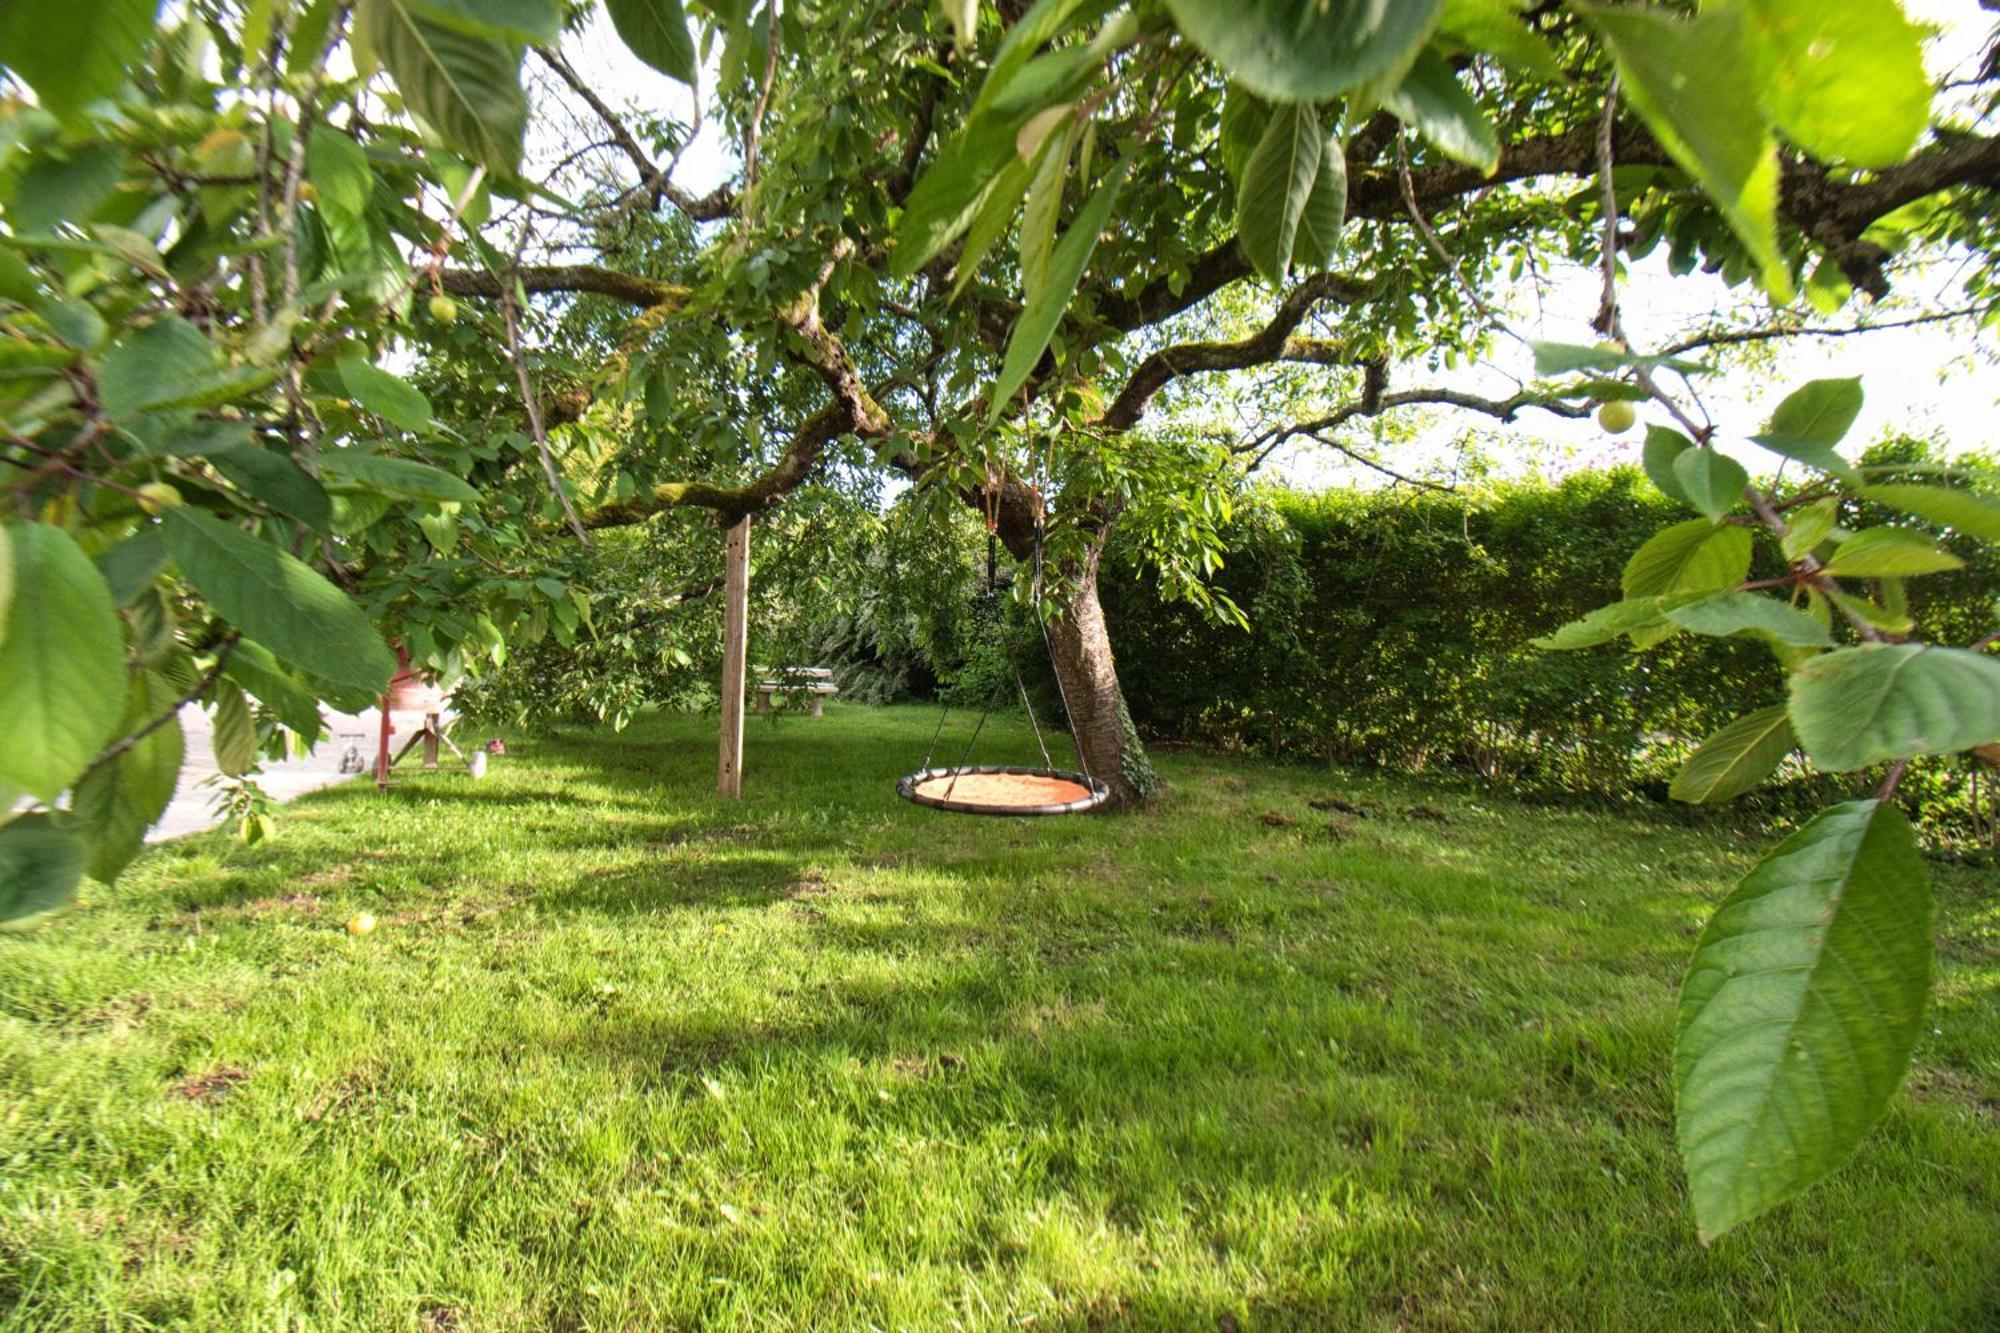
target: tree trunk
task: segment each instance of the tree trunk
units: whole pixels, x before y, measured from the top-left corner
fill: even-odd
[[[1131,722],[1122,693],[1097,587],[1097,551],[1092,550],[1082,565],[1057,571],[1055,591],[1061,600],[1061,611],[1049,626],[1053,665],[1069,715],[1070,727],[1088,772],[1110,785],[1112,808],[1127,808],[1141,803],[1155,792],[1159,782]]]

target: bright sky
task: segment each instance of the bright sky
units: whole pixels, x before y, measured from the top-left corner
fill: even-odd
[[[1818,377],[1861,375],[1868,402],[1849,439],[1857,447],[1893,432],[1941,435],[1956,450],[2000,446],[1991,425],[2000,402],[2000,343],[1989,330],[1974,340],[1963,325],[1880,331],[1858,337],[1796,340],[1781,347],[1772,365],[1730,370],[1702,381],[1702,395],[1712,417],[1734,435],[1755,432],[1787,387]],[[1675,277],[1666,271],[1664,248],[1634,268],[1621,290],[1621,305],[1635,348],[1657,346],[1764,299],[1747,288],[1733,291],[1706,274]],[[1608,438],[1590,422],[1569,422],[1531,412],[1503,433],[1486,437],[1489,451],[1501,454],[1506,471],[1560,470],[1637,459],[1643,429]],[[571,61],[612,104],[638,105],[687,120],[693,108],[688,90],[632,58],[600,15],[589,31],[569,44]],[[1596,272],[1580,268],[1559,274],[1539,298],[1525,287],[1510,298],[1505,312],[1512,326],[1531,339],[1589,343],[1597,339],[1587,326],[1598,305]],[[1911,18],[1936,30],[1927,54],[1935,75],[1970,75],[2000,20],[1974,0],[1903,0]],[[1528,352],[1503,338],[1487,365],[1422,380],[1503,397],[1533,373]],[[1399,468],[1448,470],[1455,452],[1451,441],[1485,419],[1452,412],[1436,416],[1420,444],[1395,446]],[[709,125],[683,158],[676,180],[698,193],[727,177],[734,163],[733,149]],[[1297,483],[1369,482],[1374,476],[1309,445],[1273,463],[1283,476]],[[1896,298],[1950,299],[1949,269],[1906,280]],[[530,150],[551,157],[576,146],[574,138],[559,132]],[[1725,447],[1755,470],[1773,461],[1753,446]],[[1814,324],[1851,325],[1863,307],[1857,303]],[[1406,369],[1398,386],[1417,383]]]

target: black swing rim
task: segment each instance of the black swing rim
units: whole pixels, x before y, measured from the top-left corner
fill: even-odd
[[[1110,788],[1101,780],[1082,772],[1018,765],[963,765],[955,767],[920,769],[901,778],[897,786],[898,795],[914,804],[948,812],[1002,816],[1047,816],[1086,812],[1103,804],[1110,796]],[[1071,801],[1028,806],[996,804],[921,794],[916,789],[924,783],[940,777],[948,778],[977,775],[1012,775],[1042,777],[1071,782],[1084,788],[1091,794]]]

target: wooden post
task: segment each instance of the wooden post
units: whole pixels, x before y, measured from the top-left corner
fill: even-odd
[[[718,777],[718,795],[728,800],[740,797],[747,654],[747,628],[750,518],[746,515],[726,530],[724,595],[723,674],[721,689],[721,729]]]
[[[440,716],[436,712],[426,714],[422,753],[422,768],[428,771],[436,770],[439,766],[439,739],[441,732]]]

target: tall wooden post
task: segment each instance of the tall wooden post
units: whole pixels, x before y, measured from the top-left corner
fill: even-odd
[[[746,675],[750,516],[745,516],[726,530],[724,595],[723,670],[721,689],[721,729],[718,777],[718,795],[729,800],[740,796]]]

